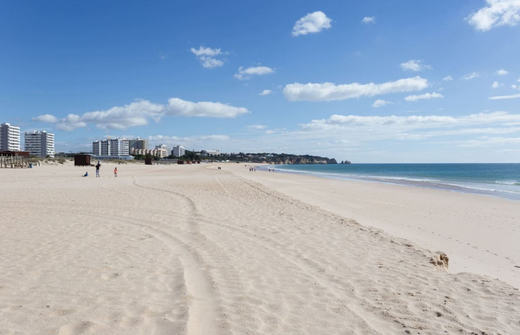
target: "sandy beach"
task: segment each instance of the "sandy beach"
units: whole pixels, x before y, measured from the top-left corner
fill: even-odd
[[[251,172],[242,164],[210,165],[169,166],[119,165],[119,178],[112,177],[113,164],[102,165],[101,178],[95,178],[92,167],[87,178],[81,178],[86,169],[72,166],[44,166],[32,169],[0,169],[1,194],[0,243],[0,334],[383,334],[520,334],[520,329],[520,233],[520,205],[510,200],[444,191],[383,184],[340,181],[261,171]],[[450,259],[448,270],[429,261],[443,251]]]

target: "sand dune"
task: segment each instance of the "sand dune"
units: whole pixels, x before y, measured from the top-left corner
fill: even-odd
[[[58,166],[21,170],[1,170],[0,267],[0,334],[419,334],[455,333],[460,334],[520,334],[520,295],[518,290],[501,281],[470,273],[452,274],[429,262],[434,253],[377,229],[367,227],[317,206],[321,202],[301,201],[257,182],[238,166],[224,166],[222,171],[213,166],[119,166],[120,178],[111,177],[111,164],[105,164],[100,178],[80,178],[83,169],[67,166]]]

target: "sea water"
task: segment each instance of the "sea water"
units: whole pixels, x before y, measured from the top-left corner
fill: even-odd
[[[338,164],[324,165],[320,164],[304,165],[274,165],[275,170],[288,172],[309,174],[317,176],[332,178],[364,180],[369,181],[409,185],[423,187],[439,188],[456,191],[492,195],[520,201],[520,163],[508,164],[496,163],[496,164],[475,163],[471,164],[349,164]]]

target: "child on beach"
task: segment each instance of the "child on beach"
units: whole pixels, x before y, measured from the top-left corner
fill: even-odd
[[[118,170],[116,166],[114,169],[114,177],[117,177],[118,175]]]

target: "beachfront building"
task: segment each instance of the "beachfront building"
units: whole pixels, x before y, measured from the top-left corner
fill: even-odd
[[[129,150],[132,151],[132,149],[148,149],[148,142],[146,139],[136,138],[134,139],[129,139]]]
[[[157,157],[163,158],[168,156],[168,149],[166,145],[164,144],[159,145],[155,146],[155,150],[157,151]]]
[[[34,131],[30,132],[25,132],[24,136],[25,146],[25,151],[29,152],[29,155],[44,158],[49,157],[53,158],[55,155],[55,149],[54,134],[43,131]]]
[[[99,157],[121,157],[130,155],[129,144],[129,140],[122,138],[113,139],[97,140],[92,143],[93,148],[92,149],[93,155]]]
[[[163,158],[167,156],[167,150],[154,148],[156,149],[131,149],[131,150],[130,154],[134,156],[144,156],[148,155],[159,158]]]
[[[172,150],[172,155],[176,157],[181,157],[185,155],[186,150],[183,146],[177,145],[178,146],[174,146]]]
[[[93,149],[92,147],[92,152],[94,156],[101,156],[101,141],[97,140],[92,143]]]
[[[8,123],[4,123],[0,125],[0,151],[20,151],[20,128],[12,125]]]

